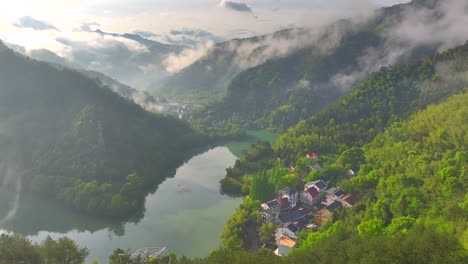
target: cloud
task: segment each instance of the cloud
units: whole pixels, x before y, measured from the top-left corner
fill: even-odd
[[[176,73],[189,66],[206,54],[214,47],[214,43],[210,41],[195,48],[189,48],[184,50],[180,53],[177,54],[175,53],[170,54],[164,61],[163,64],[165,66],[166,72],[172,74]]]
[[[201,29],[191,28],[183,28],[181,29],[175,29],[171,30],[168,34],[163,36],[163,41],[169,44],[178,45],[182,45],[192,47],[192,48],[208,42],[219,43],[224,41],[224,39],[215,35],[212,33]]]
[[[139,35],[144,38],[150,38],[159,36],[161,35],[152,32],[141,30],[137,30],[133,31],[133,33]]]
[[[242,12],[252,13],[253,11],[250,6],[243,2],[232,1],[226,0],[222,0],[219,4],[219,6],[235,11]]]
[[[59,31],[56,27],[46,22],[35,19],[32,17],[28,16],[24,16],[24,17],[19,18],[17,22],[13,23],[13,25],[19,28],[31,28],[35,30],[54,30]]]
[[[84,23],[75,31],[91,32],[95,31],[97,28],[95,27],[99,27],[102,25],[96,22],[90,22],[88,23]]]
[[[368,73],[373,72],[382,67],[395,64],[412,55],[415,50],[419,48],[434,48],[441,51],[463,44],[468,40],[468,4],[465,0],[446,0],[444,1],[435,1],[436,5],[435,8],[430,8],[418,6],[411,7],[404,10],[402,16],[397,20],[387,21],[387,27],[383,32],[384,44],[379,46],[372,46],[366,49],[358,59],[358,70],[347,74],[341,73],[334,76],[330,81],[331,84],[343,91],[350,89],[353,85],[364,78]]]

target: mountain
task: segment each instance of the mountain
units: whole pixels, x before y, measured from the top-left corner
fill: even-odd
[[[358,85],[353,91],[334,104],[324,109],[308,119],[300,121],[297,125],[293,126],[278,138],[275,148],[278,155],[289,160],[305,155],[311,148],[318,152],[334,154],[339,153],[352,146],[361,146],[369,142],[378,134],[394,122],[405,119],[416,111],[423,109],[429,104],[436,103],[449,96],[461,92],[468,84],[468,41],[466,44],[417,62],[396,65],[383,68],[372,74]]]
[[[206,97],[210,100],[219,98],[223,95],[232,79],[238,74],[247,69],[262,63],[275,56],[285,55],[290,53],[291,46],[302,45],[296,42],[296,37],[302,34],[308,35],[307,31],[302,29],[293,29],[289,30],[283,30],[270,35],[258,36],[250,38],[229,40],[204,49],[197,50],[196,48],[189,50],[195,53],[200,52],[204,54],[201,58],[162,81],[158,83],[154,83],[149,87],[149,91],[153,94],[175,100],[180,101],[188,101],[196,104],[198,100],[203,100],[207,102]],[[270,45],[275,42],[280,43],[285,43],[286,47],[274,47]]]
[[[249,127],[272,128],[278,130],[283,130],[303,119],[307,118],[350,91],[358,82],[364,79],[372,72],[386,66],[398,63],[413,62],[437,51],[463,44],[468,37],[465,33],[454,33],[468,17],[466,13],[459,13],[460,20],[452,20],[453,10],[461,2],[452,0],[448,2],[433,0],[429,1],[416,1],[378,10],[375,15],[363,21],[342,20],[314,34],[305,29],[293,37],[292,43],[299,38],[302,45],[283,55],[271,57],[265,62],[249,68],[239,73],[230,81],[224,96],[201,110],[193,118],[204,125],[223,126],[234,123]],[[452,34],[437,36],[434,32],[441,34],[442,24],[451,29]],[[435,38],[423,38],[413,30],[429,34],[433,33]],[[424,24],[418,25],[418,29],[412,30],[413,20],[423,20]],[[192,82],[197,84],[198,80],[195,75]],[[190,67],[181,73],[194,70]],[[301,36],[307,36],[305,43]],[[204,83],[205,87],[215,87]],[[193,63],[193,67],[202,62]],[[215,79],[209,80],[215,85]],[[187,82],[186,87],[192,87]]]
[[[43,62],[47,62],[57,67],[61,68],[63,67],[76,70],[102,84],[104,87],[109,88],[121,96],[130,100],[141,106],[146,110],[153,112],[163,112],[164,106],[168,104],[167,100],[163,98],[156,98],[147,92],[145,91],[135,89],[114,79],[109,77],[102,73],[96,71],[86,70],[79,67],[79,66],[49,50],[44,49],[32,50],[27,53],[26,49],[20,46],[12,44],[5,44],[11,49],[21,54]]]
[[[121,97],[98,82],[77,71],[59,67],[27,58],[0,44],[0,76],[2,83],[0,90],[0,165],[4,184],[23,183],[23,189],[58,201],[78,210],[91,214],[111,216],[128,216],[142,210],[144,198],[149,191],[157,186],[174,169],[184,160],[190,151],[201,145],[204,139],[197,135],[188,124],[178,119],[148,112],[129,100]]]
[[[72,34],[56,37],[55,41],[57,45],[53,51],[45,49],[28,50],[18,45],[7,43],[8,46],[16,51],[40,60],[66,65],[75,68],[101,72],[110,77],[121,82],[137,88],[146,88],[150,83],[162,81],[167,75],[163,62],[170,54],[179,54],[187,47],[179,45],[171,45],[165,44],[145,38],[137,34],[132,34],[128,33],[122,34],[104,32],[100,30],[95,31],[75,32],[76,36]]]
[[[227,170],[227,174],[221,183],[222,190],[226,193],[237,195],[246,193],[246,177],[263,169],[271,169],[276,162],[271,157],[278,157],[286,164],[296,164],[310,152],[316,152],[326,156],[334,156],[357,147],[367,144],[395,122],[406,120],[410,116],[431,104],[445,100],[449,96],[462,92],[468,84],[468,43],[447,51],[441,54],[437,53],[418,62],[394,65],[380,69],[361,82],[347,95],[308,118],[291,127],[276,140],[273,151],[269,145],[259,144],[253,146],[247,153],[253,153],[236,162],[235,166]]]
[[[142,36],[136,33],[132,34],[133,33],[126,33],[122,34],[114,33],[108,33],[103,31],[99,29],[96,30],[91,32],[97,33],[102,36],[108,36],[119,37],[135,41],[153,50],[153,51],[157,51],[161,53],[166,54],[175,52],[176,53],[180,52],[185,48],[187,48],[185,46],[177,45],[172,45],[166,44],[142,37]]]
[[[343,192],[358,196],[356,204],[335,211],[328,221],[316,230],[306,229],[299,233],[295,246],[286,256],[278,257],[270,250],[263,249],[253,253],[240,248],[241,239],[236,234],[244,234],[248,221],[261,221],[257,211],[260,203],[249,198],[244,201],[226,225],[225,232],[232,235],[224,241],[222,247],[203,259],[193,259],[189,261],[183,257],[173,263],[223,263],[228,259],[232,263],[393,263],[466,263],[468,259],[467,226],[468,198],[466,194],[468,174],[467,166],[468,156],[468,93],[464,92],[447,98],[438,104],[430,105],[424,110],[412,115],[405,121],[395,123],[371,142],[362,148],[363,159],[360,164],[359,174],[351,179],[343,179],[340,174],[338,184]],[[320,222],[323,215],[318,213],[310,221],[316,223]],[[262,225],[261,230],[268,225]]]

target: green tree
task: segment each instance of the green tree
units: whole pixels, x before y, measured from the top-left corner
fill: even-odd
[[[275,237],[275,233],[277,228],[277,225],[273,223],[267,223],[269,224],[264,224],[260,227],[259,231],[260,235],[260,241],[263,243],[268,243],[274,241]]]

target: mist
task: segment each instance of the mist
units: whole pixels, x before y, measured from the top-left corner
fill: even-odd
[[[404,11],[402,19],[398,21],[391,21],[394,25],[386,29],[382,34],[384,41],[384,45],[377,47],[368,47],[358,59],[359,69],[349,74],[340,73],[332,77],[330,81],[331,84],[344,92],[348,90],[360,80],[370,73],[376,71],[382,67],[395,64],[411,56],[414,51],[419,48],[434,48],[440,52],[453,47],[464,44],[468,39],[468,3],[463,0],[448,0],[444,1],[437,1],[437,5],[435,9],[431,10],[427,8],[411,8]]]

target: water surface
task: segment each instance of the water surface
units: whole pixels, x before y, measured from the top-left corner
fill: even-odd
[[[156,191],[146,197],[144,216],[137,222],[122,223],[111,219],[102,219],[84,216],[78,213],[68,210],[59,204],[22,194],[15,217],[8,221],[1,227],[0,232],[15,232],[26,236],[34,242],[41,242],[49,235],[54,238],[67,236],[74,240],[80,245],[90,249],[90,255],[87,260],[88,263],[96,259],[101,263],[107,263],[108,257],[115,248],[134,249],[149,247],[166,246],[171,251],[179,255],[185,255],[191,257],[204,257],[219,246],[221,242],[220,235],[226,222],[242,200],[220,194],[219,187],[219,182],[225,175],[227,168],[233,165],[238,156],[259,138],[272,141],[276,135],[262,131],[248,131],[252,138],[242,142],[232,142],[225,146],[213,148],[201,154],[195,156],[177,169],[176,173],[159,185]],[[4,215],[11,209],[13,200],[16,194],[0,189],[0,216]]]

